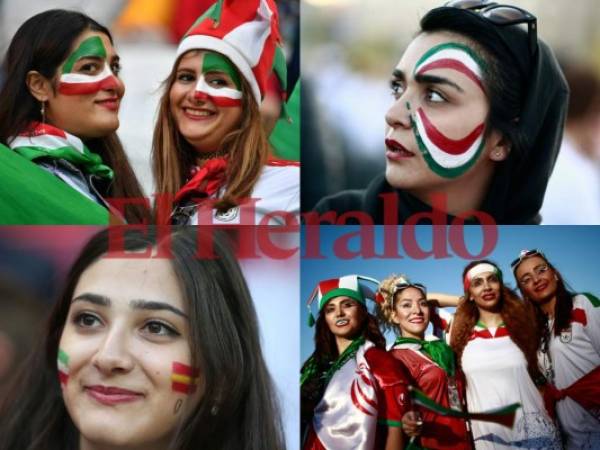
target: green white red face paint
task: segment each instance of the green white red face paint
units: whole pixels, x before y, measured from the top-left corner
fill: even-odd
[[[102,90],[118,88],[119,83],[109,66],[107,59],[107,53],[102,40],[99,36],[93,36],[84,40],[79,46],[68,58],[63,66],[58,89],[61,94],[66,95],[85,95],[94,94]],[[74,65],[83,58],[98,58],[102,60],[103,68],[101,72],[95,75],[91,75],[82,73],[73,73]]]
[[[206,52],[202,55],[201,72],[196,85],[194,94],[194,98],[200,100],[208,100],[220,107],[232,107],[241,106],[242,102],[241,80],[237,71],[227,58],[217,53],[211,52]],[[235,85],[236,89],[228,87],[216,87],[206,81],[206,75],[220,73],[227,75]]]
[[[176,362],[172,362],[172,372],[171,379],[173,391],[186,394],[193,394],[196,390],[200,373],[199,369],[196,369],[182,363]]]
[[[440,131],[430,119],[424,110],[420,108],[413,112],[407,103],[411,116],[411,124],[420,151],[430,169],[437,174],[445,178],[455,178],[466,172],[477,160],[485,145],[484,139],[485,123],[480,123],[465,136],[459,139],[450,138]],[[445,43],[433,47],[422,56],[415,66],[413,76],[424,75],[428,72],[435,69],[448,69],[459,72],[468,78],[480,88],[484,94],[483,77],[485,70],[485,63],[474,51],[464,44],[452,43]]]
[[[69,366],[68,368],[69,361],[69,357],[66,352],[59,348],[58,353],[57,361],[58,367],[58,372],[60,383],[63,388],[67,385],[69,377]]]
[[[502,279],[502,275],[500,270],[495,266],[491,264],[487,263],[481,263],[474,266],[465,274],[464,287],[466,292],[469,288],[472,280],[478,276],[484,273],[492,273],[496,275],[500,281]]]

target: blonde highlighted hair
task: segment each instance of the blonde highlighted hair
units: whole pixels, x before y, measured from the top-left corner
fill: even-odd
[[[261,122],[259,109],[247,81],[240,75],[242,87],[242,118],[238,128],[225,136],[220,147],[228,157],[224,195],[218,198],[214,206],[218,211],[224,211],[238,204],[250,196],[269,155],[270,147]],[[196,157],[198,153],[185,139],[179,131],[170,108],[170,90],[176,78],[177,70],[182,55],[176,60],[170,75],[164,83],[165,89],[159,103],[158,119],[154,130],[152,146],[152,170],[156,185],[156,193],[174,196],[187,182],[193,167],[197,165]]]
[[[401,275],[393,274],[381,281],[377,292],[378,296],[378,300],[383,300],[376,303],[376,316],[381,327],[386,331],[392,331],[399,336],[401,335],[401,331],[398,325],[392,320],[392,316],[394,309],[394,297],[392,294],[395,286],[399,280],[407,278],[406,275],[400,274]]]

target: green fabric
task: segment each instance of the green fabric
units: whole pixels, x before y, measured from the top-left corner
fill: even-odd
[[[589,302],[590,301],[594,307],[600,307],[600,299],[592,294],[590,293],[585,292],[581,294],[588,298]]]
[[[108,210],[78,192],[52,174],[44,170],[0,143],[0,225],[100,225],[106,225],[110,222]]]
[[[398,345],[406,343],[419,344],[423,353],[424,353],[445,371],[447,375],[451,377],[455,375],[455,362],[454,353],[450,347],[442,340],[430,341],[422,340],[414,338],[398,337],[394,343]]]
[[[376,422],[380,425],[385,425],[385,426],[397,428],[402,427],[402,422],[388,419],[381,419],[381,418]]]
[[[221,72],[227,74],[231,79],[239,91],[241,89],[241,81],[239,73],[233,64],[224,56],[215,52],[206,52],[204,55],[201,69],[202,73],[215,72]]]
[[[79,59],[87,57],[95,57],[106,58],[107,54],[102,39],[98,36],[92,36],[82,42],[79,46],[68,58],[63,67],[62,72],[64,74],[72,72],[73,66]]]
[[[328,384],[334,374],[346,364],[346,362],[355,356],[359,347],[365,343],[365,338],[362,336],[353,341],[344,351],[333,363],[329,370],[324,374],[325,384]]]
[[[319,306],[319,312],[325,306],[327,302],[333,298],[341,296],[346,296],[356,301],[362,305],[366,305],[365,300],[361,293],[355,290],[347,288],[336,288],[331,290],[321,298]]]
[[[56,148],[34,147],[16,147],[12,150],[31,161],[40,158],[63,159],[70,162],[80,169],[83,173],[96,175],[106,179],[113,179],[113,170],[108,166],[103,164],[100,156],[92,152],[84,146],[84,152],[82,153],[70,146],[66,145],[65,147]]]
[[[281,117],[278,120],[274,129],[269,138],[270,143],[274,150],[274,154],[281,159],[296,161],[300,161],[300,123],[301,119],[300,114],[300,81],[298,81],[295,86],[286,105],[287,111],[289,118]]]

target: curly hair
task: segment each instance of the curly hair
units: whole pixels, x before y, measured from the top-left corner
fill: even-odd
[[[392,274],[380,282],[378,290],[378,294],[380,294],[383,301],[377,303],[375,313],[380,326],[385,331],[393,331],[397,336],[401,336],[401,331],[398,325],[392,321],[392,316],[394,309],[394,297],[392,296],[393,288],[399,280],[407,277],[401,273],[400,275]]]
[[[535,321],[534,312],[531,306],[521,300],[513,290],[502,284],[499,305],[499,312],[508,330],[510,337],[523,353],[526,359],[529,373],[533,380],[538,380],[541,374],[537,362],[537,351],[539,343],[539,332],[537,327],[532,325]],[[450,343],[451,347],[457,355],[457,360],[460,367],[463,352],[470,338],[473,328],[479,319],[479,311],[475,302],[469,300],[469,292],[465,289],[465,297],[458,305],[452,325]],[[488,260],[480,260],[469,263],[463,271],[462,280],[471,268],[481,263],[486,263],[498,267],[495,263]]]

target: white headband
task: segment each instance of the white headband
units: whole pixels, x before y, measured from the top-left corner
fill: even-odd
[[[466,279],[470,281],[475,277],[483,273],[488,272],[497,273],[498,269],[494,266],[488,263],[481,263],[476,265],[469,270],[466,275]]]

